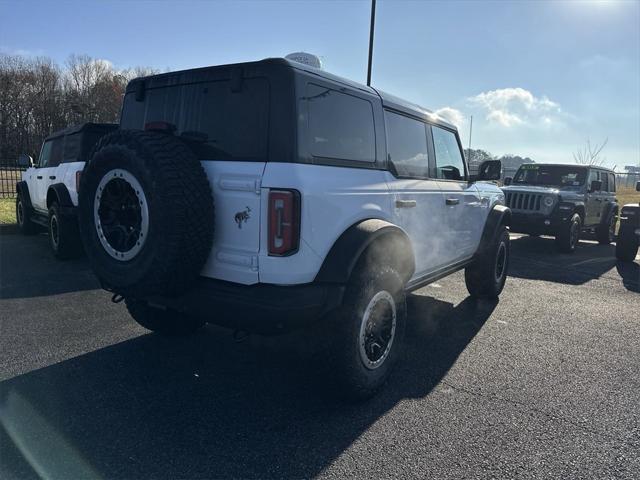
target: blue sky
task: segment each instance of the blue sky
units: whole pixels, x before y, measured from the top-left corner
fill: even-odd
[[[472,146],[497,154],[514,153],[541,161],[572,162],[572,153],[589,138],[594,144],[609,139],[604,152],[610,166],[640,164],[640,2],[636,0],[586,1],[378,1],[372,85],[437,111],[459,125],[465,146],[468,141],[468,116],[475,118]],[[108,60],[119,69],[139,65],[176,69],[274,57],[302,50],[320,55],[328,71],[359,81],[365,82],[370,5],[368,1],[244,1],[240,2],[174,1],[0,1],[0,52],[50,56],[61,64],[73,52]]]

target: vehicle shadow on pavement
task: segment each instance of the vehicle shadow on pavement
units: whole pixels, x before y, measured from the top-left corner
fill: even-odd
[[[614,245],[600,245],[596,242],[581,241],[575,252],[571,254],[561,253],[556,250],[554,238],[545,237],[535,237],[523,236],[516,238],[511,238],[511,251],[512,255],[509,271],[510,276],[519,278],[545,281],[575,285],[581,285],[602,276],[611,271],[615,271],[616,261]]]
[[[91,271],[85,258],[81,257],[73,260],[62,261],[55,259],[49,246],[47,234],[43,233],[28,237],[18,234],[0,234],[0,270],[1,274],[0,289],[0,299],[37,297],[100,288],[97,280]]]
[[[149,334],[4,381],[0,385],[0,437],[2,453],[1,477],[8,478],[54,477],[67,478],[85,476],[108,478],[290,478],[313,477],[327,467],[380,418],[402,400],[425,397],[437,386],[492,313],[497,303],[477,302],[468,298],[457,306],[421,295],[410,295],[405,359],[383,391],[370,401],[360,404],[344,404],[324,389],[306,359],[289,346],[298,343],[287,337],[264,340],[257,338],[236,344],[228,331],[208,326],[201,335],[172,340]]]

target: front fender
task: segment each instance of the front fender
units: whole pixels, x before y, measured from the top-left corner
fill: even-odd
[[[482,234],[479,246],[477,251],[476,256],[485,252],[494,242],[502,227],[510,225],[511,217],[511,209],[506,206],[497,204],[493,206],[487,218]]]
[[[28,185],[26,181],[20,181],[16,183],[16,191],[21,197],[24,204],[27,209],[33,209],[29,190]]]

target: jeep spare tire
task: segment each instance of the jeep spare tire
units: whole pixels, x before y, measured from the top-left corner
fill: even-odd
[[[212,246],[214,218],[214,208],[211,188],[205,172],[196,156],[181,140],[169,134],[132,130],[120,130],[103,137],[83,171],[79,193],[79,221],[82,240],[92,268],[104,287],[126,297],[137,298],[155,295],[175,296],[185,291],[198,276]]]

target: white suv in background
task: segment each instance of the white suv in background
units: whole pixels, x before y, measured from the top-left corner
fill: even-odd
[[[36,233],[41,226],[48,230],[51,248],[56,257],[63,259],[75,257],[82,251],[79,239],[76,212],[78,200],[77,191],[81,173],[86,161],[99,138],[103,135],[116,129],[118,125],[88,123],[75,126],[54,133],[45,139],[37,162],[27,155],[21,155],[19,159],[20,166],[27,167],[16,187],[16,217],[19,228],[25,234]]]
[[[427,110],[376,90],[305,65],[279,58],[262,61],[167,73],[133,80],[127,87],[119,129],[101,139],[81,178],[79,214],[81,234],[87,255],[104,288],[114,293],[114,301],[124,300],[130,313],[141,325],[164,334],[191,333],[209,322],[254,332],[276,333],[320,322],[331,339],[322,358],[340,392],[359,399],[371,395],[384,383],[402,347],[406,318],[406,294],[463,268],[469,293],[477,297],[497,297],[504,287],[509,259],[509,238],[505,227],[511,216],[499,187],[482,181],[500,178],[500,161],[485,162],[476,178],[470,178],[456,128]]]

